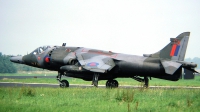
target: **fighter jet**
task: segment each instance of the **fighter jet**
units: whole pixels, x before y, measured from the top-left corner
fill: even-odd
[[[100,50],[81,47],[67,47],[65,43],[61,46],[47,46],[39,47],[29,54],[22,56],[11,57],[10,61],[17,63],[24,64],[31,66],[54,71],[58,71],[57,79],[59,82],[61,88],[69,87],[69,82],[66,80],[61,80],[62,76],[66,76],[71,77],[78,78],[82,79],[86,81],[91,81],[94,86],[98,87],[98,80],[107,80],[106,87],[111,88],[118,87],[119,84],[116,78],[131,78],[136,80],[140,82],[144,82],[144,87],[149,87],[149,79],[153,78],[157,78],[166,80],[175,81],[179,80],[182,74],[182,67],[191,73],[196,73],[194,68],[197,67],[197,64],[189,62],[185,62],[184,59],[189,39],[190,32],[185,32],[174,38],[170,38],[170,42],[164,48],[159,51],[155,53],[149,54],[145,54],[141,56],[132,55]]]

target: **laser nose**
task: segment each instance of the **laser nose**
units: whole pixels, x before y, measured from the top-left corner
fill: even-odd
[[[10,61],[15,63],[19,63],[23,64],[24,63],[22,59],[23,56],[13,56],[15,57],[11,57],[10,60]]]

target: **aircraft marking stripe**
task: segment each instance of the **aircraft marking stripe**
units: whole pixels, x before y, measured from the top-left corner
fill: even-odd
[[[174,56],[175,51],[177,46],[178,45],[174,44],[171,50],[170,56]]]
[[[177,46],[175,52],[174,56],[177,56],[180,48],[180,46]]]

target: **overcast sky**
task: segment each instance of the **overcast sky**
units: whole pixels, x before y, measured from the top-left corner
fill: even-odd
[[[200,57],[200,0],[58,0],[53,1],[49,0],[0,0],[0,52],[9,55],[15,55],[19,54],[24,55],[31,52],[37,47],[45,45],[61,45],[65,42],[69,46],[75,46],[92,48],[111,51],[121,53],[140,55],[157,52],[170,42],[170,38],[174,38],[183,32],[190,31],[191,33],[187,51],[186,58]]]

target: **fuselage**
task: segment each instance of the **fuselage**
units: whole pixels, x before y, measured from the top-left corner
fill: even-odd
[[[165,71],[161,63],[159,58],[155,58],[147,57],[132,55],[118,53],[110,52],[112,51],[107,51],[92,49],[80,47],[68,47],[58,46],[54,46],[48,48],[44,50],[41,50],[41,48],[39,48],[35,50],[31,53],[22,57],[23,64],[25,64],[31,66],[50,70],[57,71],[62,71],[59,69],[63,66],[70,65],[80,66],[79,62],[77,59],[76,54],[81,53],[85,53],[89,55],[91,55],[95,57],[102,56],[106,58],[112,58],[115,64],[116,64],[114,68],[106,73],[102,74],[99,78],[101,80],[113,79],[118,77],[122,77],[126,78],[127,77],[142,76],[146,76],[160,78],[168,80],[178,80],[180,76],[180,73],[177,73],[177,77],[175,78],[165,73]],[[92,80],[92,76],[90,71],[79,72],[71,70],[72,71],[63,71],[67,76],[85,79],[86,80]]]
[[[189,62],[185,62],[184,59],[188,43],[190,32],[183,32],[175,38],[170,38],[170,42],[164,47],[162,49],[155,53],[150,54],[146,54],[142,56],[131,55],[100,50],[81,47],[66,47],[64,42],[62,46],[47,46],[39,47],[29,54],[22,57],[22,56],[13,57],[10,59],[12,62],[24,64],[35,67],[51,70],[58,71],[57,79],[59,82],[61,87],[68,87],[69,85],[68,81],[64,80],[61,80],[61,76],[64,75],[71,77],[80,78],[86,80],[92,80],[92,84],[97,87],[98,85],[98,80],[108,80],[106,83],[106,87],[118,87],[118,82],[114,79],[119,77],[124,78],[132,78],[140,82],[145,82],[144,86],[148,88],[148,82],[149,78],[153,77],[167,80],[176,81],[179,79],[182,73],[182,68],[189,71],[188,74],[192,76],[195,72],[198,73],[194,68],[197,67],[197,64]]]

